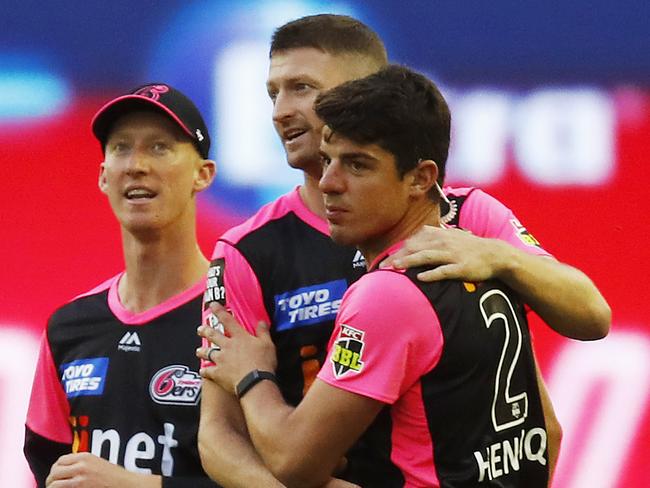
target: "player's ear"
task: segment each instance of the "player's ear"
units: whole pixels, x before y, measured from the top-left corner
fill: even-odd
[[[102,162],[99,167],[98,185],[100,190],[101,191],[106,194],[107,192],[107,183],[105,171],[105,162]]]
[[[195,176],[194,187],[194,192],[197,193],[204,190],[210,186],[215,177],[217,172],[216,163],[212,160],[205,159],[199,161]]]
[[[410,187],[413,196],[426,195],[434,187],[438,176],[438,169],[437,164],[432,160],[429,159],[425,160],[420,160],[415,168],[410,171],[412,179]]]

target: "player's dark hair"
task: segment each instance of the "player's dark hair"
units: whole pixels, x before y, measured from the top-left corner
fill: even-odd
[[[432,159],[438,166],[438,183],[442,186],[449,149],[451,116],[447,103],[434,83],[424,76],[405,67],[397,65],[390,65],[377,72],[364,78],[347,82],[320,95],[315,103],[316,113],[334,133],[360,144],[376,144],[394,155],[400,177],[417,166],[419,160]]]
[[[272,37],[270,51],[270,57],[277,52],[293,49],[309,47],[318,49],[334,55],[349,54],[355,54],[364,56],[375,63],[378,68],[386,65],[388,61],[385,46],[377,34],[371,28],[360,21],[349,16],[330,14],[318,14],[304,17],[291,21],[276,29]]]

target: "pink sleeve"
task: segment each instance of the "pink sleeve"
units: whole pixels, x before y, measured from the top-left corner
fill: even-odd
[[[510,209],[493,197],[479,189],[473,189],[468,195],[460,210],[459,223],[460,227],[467,230],[480,237],[494,238],[502,240],[530,254],[546,256],[551,256],[518,220]]]
[[[326,361],[317,377],[333,386],[387,403],[393,403],[424,374],[434,367],[442,353],[443,337],[437,316],[429,301],[415,285],[403,274],[390,271],[375,271],[363,277],[346,292],[338,314]]]
[[[27,415],[26,424],[32,431],[50,440],[62,443],[72,443],[72,430],[68,419],[70,414],[69,404],[59,378],[52,356],[46,332],[44,332],[41,341],[39,355],[34,378]]]
[[[270,319],[265,307],[260,283],[248,262],[234,246],[222,241],[218,241],[215,248],[208,274],[207,286],[203,306],[203,324],[215,325],[214,318],[209,309],[209,302],[217,301],[224,305],[249,332],[254,334],[259,321],[264,321],[270,325]],[[201,366],[209,366],[214,363],[202,361]],[[203,347],[209,347],[208,341],[203,339]]]

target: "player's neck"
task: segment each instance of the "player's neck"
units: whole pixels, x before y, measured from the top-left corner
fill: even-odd
[[[395,244],[406,239],[417,232],[421,228],[425,225],[436,226],[440,226],[440,206],[427,198],[410,206],[399,222],[387,232],[382,235],[365,242],[358,245],[359,249],[363,255],[369,268],[373,263],[382,253]]]
[[[318,186],[320,180],[304,172],[304,183],[300,188],[300,196],[303,202],[311,212],[317,215],[323,219],[325,219],[325,208],[322,193]]]
[[[166,231],[145,241],[125,231],[123,233],[123,245],[126,271],[119,284],[118,291],[121,303],[130,311],[138,313],[149,309],[190,288],[206,275],[209,262],[202,253],[196,240],[194,225],[191,230]]]

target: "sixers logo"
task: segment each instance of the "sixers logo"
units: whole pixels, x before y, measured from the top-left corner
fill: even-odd
[[[201,377],[195,372],[190,370],[187,366],[181,365],[171,365],[159,370],[152,378],[149,387],[151,398],[157,403],[161,404],[184,405],[196,405],[199,400],[201,388]]]
[[[161,95],[169,91],[169,87],[165,85],[149,85],[137,90],[134,94],[150,98],[154,100],[159,100]]]

